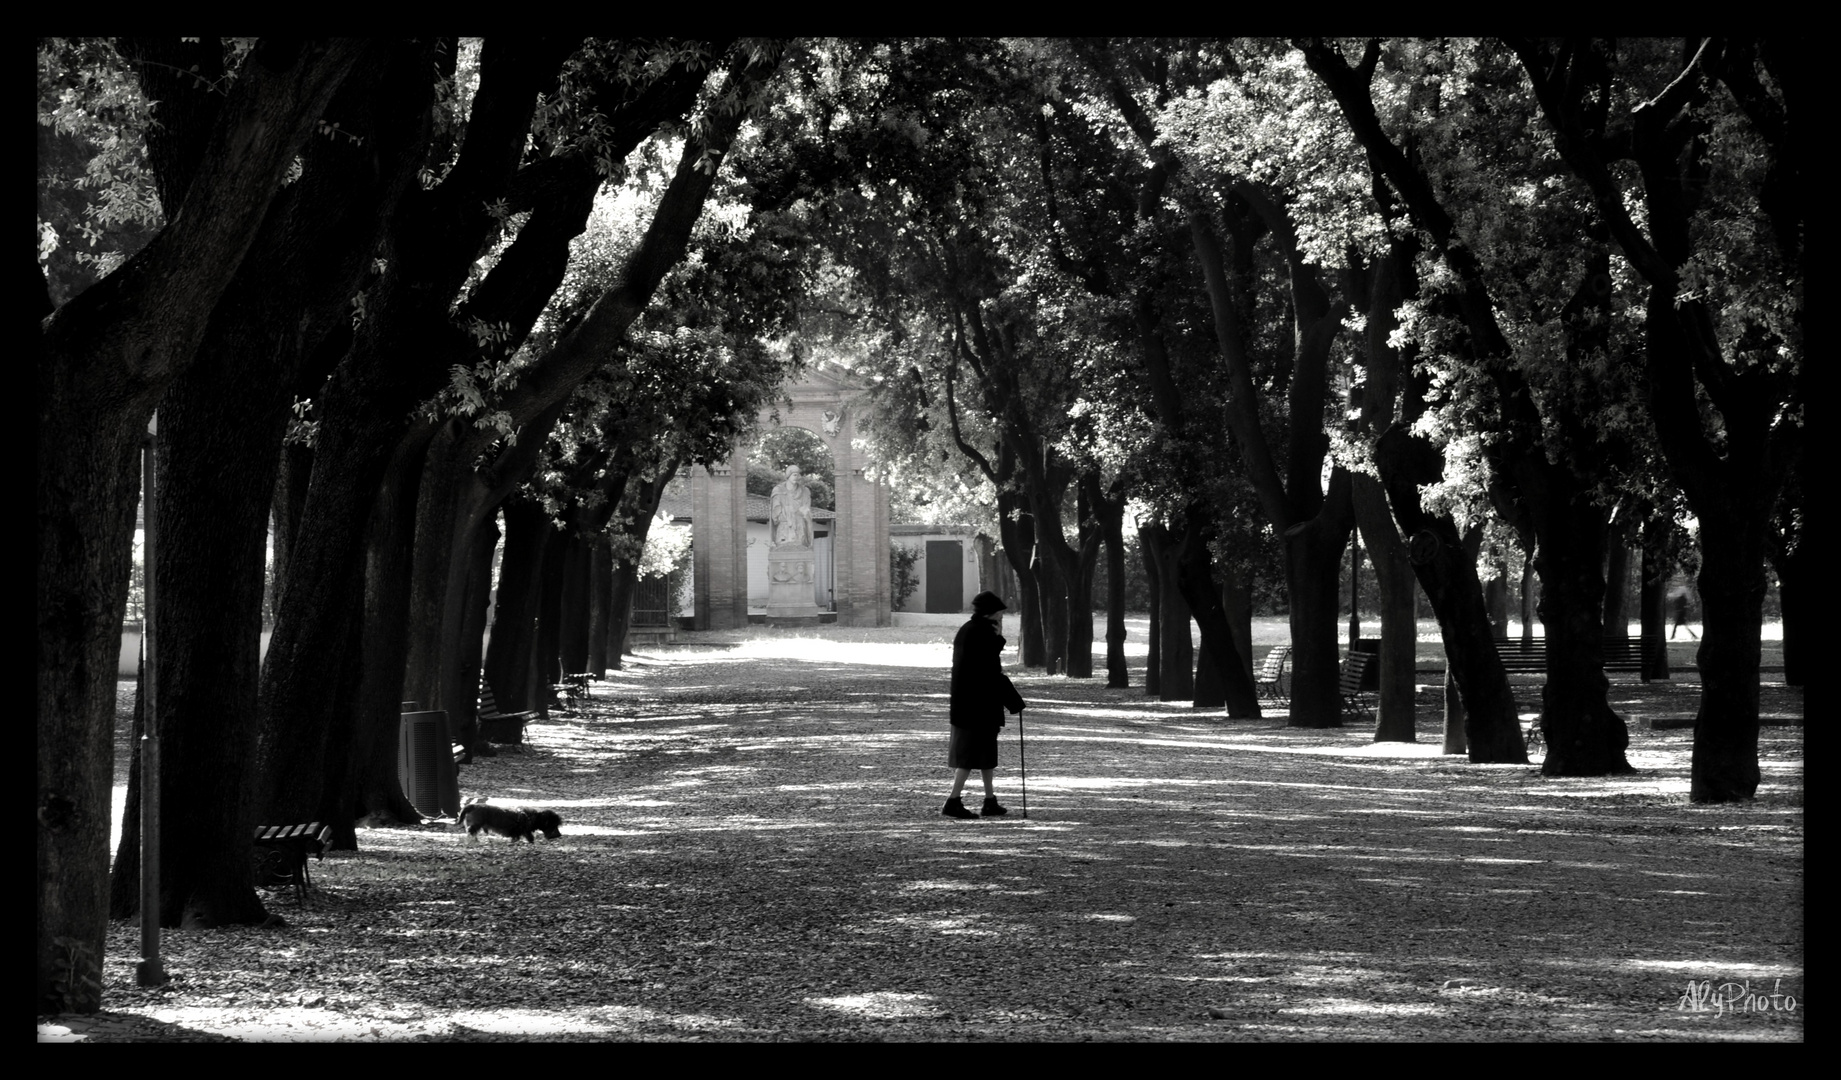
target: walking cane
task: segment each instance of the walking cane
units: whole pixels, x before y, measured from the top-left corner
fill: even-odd
[[[1019,770],[1021,778],[1022,804],[1022,817],[1027,820],[1026,767],[1025,742],[1024,743],[1022,712],[1017,713],[1019,736]]]

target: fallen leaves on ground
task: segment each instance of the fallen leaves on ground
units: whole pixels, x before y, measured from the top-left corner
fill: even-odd
[[[1249,722],[1079,680],[1012,672],[1031,708],[1004,733],[998,783],[1007,819],[945,820],[945,647],[936,640],[889,646],[815,635],[660,648],[627,660],[580,709],[530,726],[528,747],[462,769],[462,793],[559,810],[566,834],[556,843],[470,842],[451,824],[360,831],[360,852],[335,852],[313,867],[316,892],[304,910],[286,893],[265,894],[289,927],[166,933],[164,962],[174,981],[154,991],[134,986],[138,928],[111,928],[104,1014],[40,1019],[40,1039],[388,1041],[769,1040],[1799,1040],[1804,1036],[1802,728],[1765,727],[1761,797],[1746,806],[1692,807],[1686,801],[1690,731],[1648,729],[1641,712],[1678,713],[1692,688],[1614,682],[1613,697],[1632,722],[1633,777],[1550,781],[1528,766],[1476,766],[1438,754],[1437,707],[1420,710],[1420,744],[1375,744],[1366,730],[1288,730],[1280,713]],[[1767,686],[1767,709],[1801,715],[1800,694]]]

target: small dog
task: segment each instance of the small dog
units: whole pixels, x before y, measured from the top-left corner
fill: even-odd
[[[469,800],[461,812],[459,824],[466,829],[470,842],[478,842],[478,836],[481,831],[508,837],[515,843],[521,838],[534,844],[534,833],[541,831],[548,840],[559,840],[561,819],[557,813],[547,810],[523,809],[494,805],[482,800]]]

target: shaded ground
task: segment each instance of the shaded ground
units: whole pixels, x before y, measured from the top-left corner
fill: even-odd
[[[1634,777],[1553,782],[1524,767],[1478,767],[1437,755],[1436,690],[1425,688],[1420,744],[1373,745],[1366,730],[1302,731],[1146,700],[1140,690],[1013,673],[1027,701],[1028,820],[1022,820],[1015,724],[1003,744],[999,786],[1009,820],[943,820],[947,629],[706,635],[632,659],[579,714],[533,726],[530,747],[462,770],[462,793],[557,808],[566,836],[554,844],[467,843],[451,825],[360,832],[361,852],[335,854],[313,868],[321,890],[304,912],[274,896],[291,928],[168,934],[166,962],[175,984],[153,993],[132,986],[138,930],[112,928],[104,1015],[40,1025],[40,1037],[106,1039],[1277,1040],[1800,1040],[1804,1037],[1802,728],[1766,727],[1761,798],[1745,807],[1687,806],[1688,730],[1649,730],[1643,717],[1693,714],[1694,687],[1616,681],[1612,697],[1631,719]],[[1767,685],[1766,713],[1801,717],[1801,697]]]

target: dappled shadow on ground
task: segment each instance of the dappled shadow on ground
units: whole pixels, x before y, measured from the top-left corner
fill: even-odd
[[[1005,732],[999,783],[1009,819],[944,820],[945,672],[937,643],[916,642],[890,664],[859,650],[659,649],[616,671],[582,710],[531,727],[531,747],[463,770],[463,793],[551,806],[564,815],[564,839],[551,844],[469,843],[452,826],[371,830],[315,872],[324,890],[287,930],[172,934],[168,992],[132,989],[133,928],[111,933],[110,1008],[182,1030],[261,1038],[370,1040],[621,1039],[676,1040],[1801,1039],[1803,1011],[1759,1006],[1755,992],[1803,994],[1801,728],[1766,728],[1762,797],[1748,806],[1694,809],[1686,804],[1688,732],[1632,729],[1634,777],[1547,781],[1529,767],[1478,767],[1437,754],[1434,717],[1420,718],[1425,743],[1375,745],[1363,730],[1290,731],[1280,718],[1239,722],[1091,682],[1016,675],[1031,708]],[[1027,749],[1027,811],[1016,764]]]

